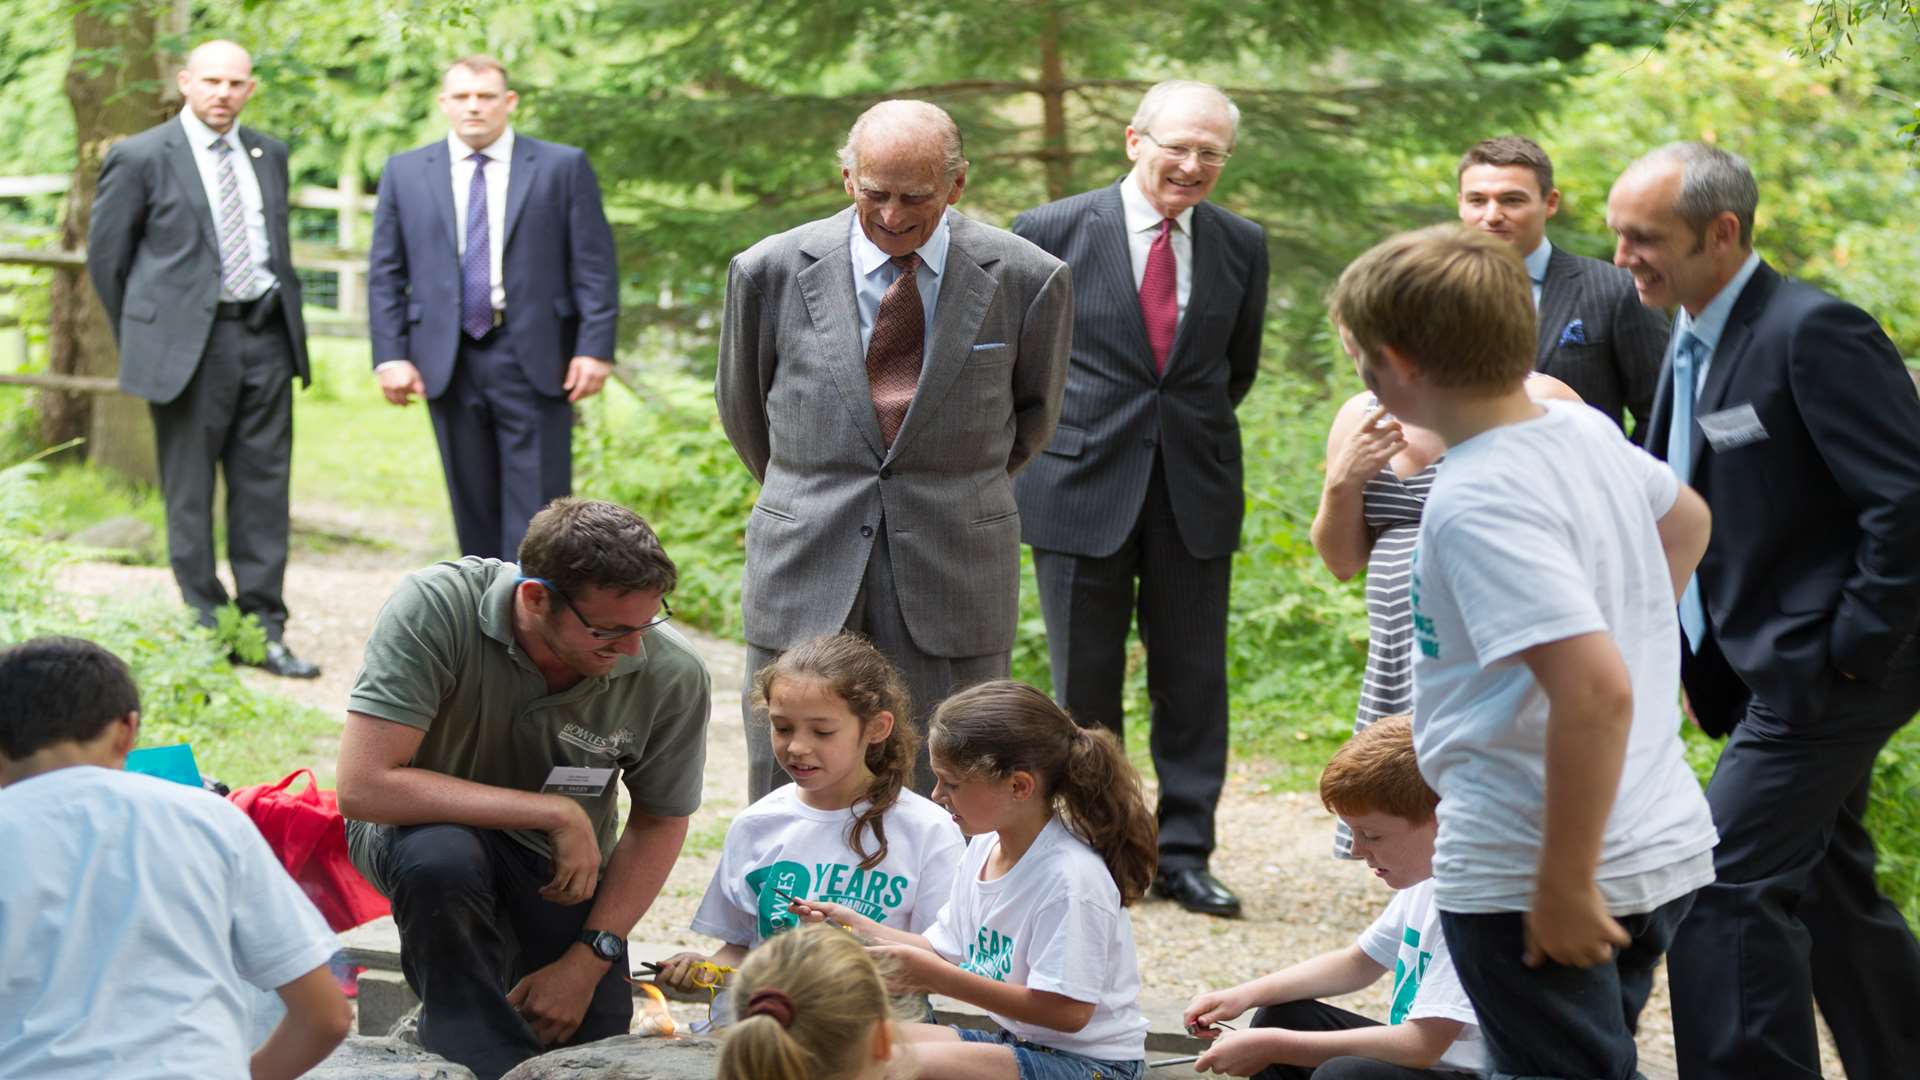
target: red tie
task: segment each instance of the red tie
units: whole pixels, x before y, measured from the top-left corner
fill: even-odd
[[[922,366],[925,314],[917,283],[917,253],[891,258],[900,273],[881,298],[870,336],[866,359],[871,394],[885,445],[891,447],[912,401]]]
[[[1178,319],[1176,258],[1171,244],[1172,219],[1163,219],[1159,233],[1151,245],[1139,290],[1139,300],[1148,339],[1154,358],[1156,373],[1163,375],[1174,338]]]

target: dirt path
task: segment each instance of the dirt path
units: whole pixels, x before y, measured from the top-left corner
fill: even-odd
[[[1185,998],[1203,989],[1235,983],[1353,940],[1391,895],[1360,868],[1329,857],[1333,819],[1309,795],[1268,792],[1258,763],[1235,765],[1220,804],[1214,872],[1243,895],[1245,918],[1229,921],[1188,915],[1170,903],[1147,900],[1133,910],[1145,992],[1162,1000]],[[320,508],[295,507],[296,524],[331,536],[380,538],[380,546],[336,541],[315,552],[296,552],[287,581],[289,647],[323,667],[322,679],[300,682],[244,671],[248,683],[340,717],[368,631],[381,605],[405,574],[432,560],[431,540],[418,527]],[[685,929],[710,879],[728,823],[745,805],[745,744],[740,722],[741,646],[680,627],[702,652],[712,672],[714,690],[704,804],[694,819],[685,851],[637,935],[651,941],[709,947],[713,944]],[[66,569],[61,586],[80,595],[153,591],[172,597],[174,584],[165,568],[82,562]],[[1649,1072],[1672,1073],[1671,1023],[1663,970],[1644,1018],[1639,1039]],[[1385,1013],[1389,979],[1341,1002],[1373,1016]],[[320,747],[321,759],[309,763],[330,783],[332,760]],[[1823,1030],[1828,1075],[1843,1075]]]

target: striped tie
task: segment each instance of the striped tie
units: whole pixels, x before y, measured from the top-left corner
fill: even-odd
[[[221,279],[224,292],[238,300],[251,299],[256,289],[256,276],[249,249],[245,210],[239,193],[237,179],[232,162],[233,147],[224,135],[210,145],[217,155],[217,179],[219,202],[217,219],[221,265]]]

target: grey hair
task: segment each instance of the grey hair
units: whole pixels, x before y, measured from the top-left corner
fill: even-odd
[[[1136,131],[1146,131],[1159,112],[1176,99],[1190,93],[1201,92],[1212,95],[1226,111],[1236,142],[1240,115],[1239,107],[1221,89],[1208,83],[1192,80],[1168,80],[1151,87],[1143,96],[1131,121],[1131,127]]]
[[[1733,152],[1697,140],[1671,143],[1653,150],[1634,162],[1630,170],[1658,163],[1677,164],[1681,170],[1680,190],[1674,205],[1674,212],[1691,226],[1697,237],[1703,241],[1709,224],[1722,213],[1734,213],[1739,225],[1739,239],[1742,249],[1751,250],[1758,195],[1757,183],[1746,161]]]
[[[858,175],[858,146],[863,136],[878,125],[925,136],[937,136],[941,143],[942,167],[946,180],[953,181],[968,167],[960,129],[945,110],[929,102],[911,99],[890,99],[871,106],[856,119],[837,155],[840,166],[850,174]]]

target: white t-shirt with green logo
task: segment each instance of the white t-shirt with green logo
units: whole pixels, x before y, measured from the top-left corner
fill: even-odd
[[[798,922],[773,890],[780,889],[800,899],[844,904],[885,925],[919,934],[932,924],[946,900],[963,846],[962,835],[948,812],[913,791],[903,790],[884,818],[888,855],[874,868],[865,870],[848,842],[850,824],[866,803],[845,810],[823,811],[805,805],[793,784],[776,788],[734,819],[729,827],[718,867],[690,926],[694,931],[749,948]],[[876,844],[868,832],[862,842],[870,851]]]
[[[1358,937],[1356,944],[1367,956],[1393,973],[1393,991],[1387,1024],[1420,1019],[1443,1019],[1465,1025],[1434,1067],[1478,1073],[1487,1061],[1474,1010],[1453,966],[1433,900],[1434,882],[1431,877],[1411,887],[1397,892],[1383,913]]]
[[[1015,866],[995,881],[981,881],[981,872],[998,843],[997,833],[972,837],[953,884],[952,898],[925,936],[941,955],[975,974],[1096,1005],[1094,1015],[1082,1030],[1068,1033],[988,1013],[1005,1031],[1037,1044],[1108,1061],[1141,1061],[1148,1024],[1138,1006],[1140,980],[1130,918],[1120,903],[1119,892],[1100,856],[1054,817]]]

